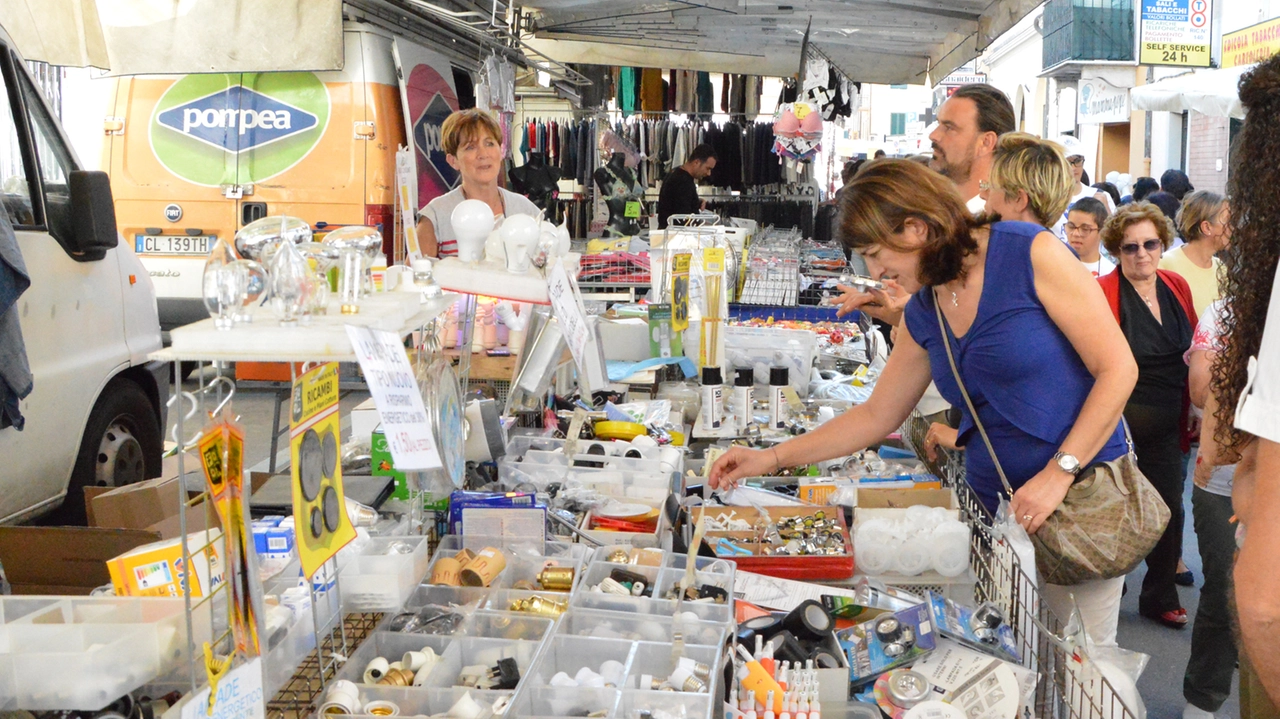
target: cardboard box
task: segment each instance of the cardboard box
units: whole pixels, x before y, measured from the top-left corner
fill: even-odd
[[[958,509],[959,505],[954,491],[950,489],[905,489],[859,488],[857,495],[857,507],[868,509],[904,509],[911,506],[920,505],[950,509]]]
[[[106,529],[75,527],[0,527],[0,560],[14,594],[61,595],[86,595],[96,588],[112,582],[106,563],[120,554],[161,539],[157,532],[133,529]]]
[[[184,572],[183,547],[179,537],[137,547],[110,560],[107,564],[111,581],[118,596],[182,596],[182,580]],[[191,533],[188,537],[191,568],[195,570],[188,579],[192,597],[203,596],[225,580],[225,565],[223,560],[225,544],[219,529]]]
[[[371,434],[371,476],[388,476],[393,478],[395,485],[391,497],[395,499],[407,500],[409,496],[407,481],[404,473],[395,469],[394,464],[384,432],[380,428]]]

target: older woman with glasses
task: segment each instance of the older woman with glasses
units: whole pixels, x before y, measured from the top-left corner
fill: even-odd
[[[1118,269],[1099,279],[1114,316],[1120,326],[1138,366],[1138,379],[1124,410],[1136,451],[1138,467],[1166,502],[1172,515],[1163,535],[1146,560],[1147,570],[1139,600],[1139,613],[1170,628],[1184,628],[1189,620],[1176,591],[1175,577],[1182,544],[1184,472],[1181,459],[1187,448],[1188,371],[1182,355],[1189,349],[1197,321],[1188,284],[1179,274],[1159,269],[1160,258],[1175,237],[1172,224],[1159,208],[1145,201],[1125,205],[1108,219],[1101,233],[1104,247],[1121,262]]]

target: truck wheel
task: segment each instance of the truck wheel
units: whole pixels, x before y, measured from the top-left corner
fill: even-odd
[[[148,479],[146,457],[159,455],[162,448],[162,433],[155,410],[145,392],[135,383],[127,379],[117,379],[106,386],[91,412],[64,503],[59,511],[60,519],[66,523],[82,525],[86,523],[84,489],[89,486],[116,487]]]

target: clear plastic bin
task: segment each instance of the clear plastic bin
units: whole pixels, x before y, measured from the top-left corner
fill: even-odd
[[[565,594],[572,591],[572,587],[568,590],[559,590],[541,589],[537,577],[548,563],[554,562],[556,566],[572,568],[574,572],[574,588],[580,578],[583,565],[582,559],[570,557],[548,557],[544,555],[533,556],[522,554],[513,554],[508,556],[508,563],[502,574],[500,583],[494,582],[502,587],[514,588],[516,584],[523,581],[530,583],[541,591]]]
[[[663,711],[672,716],[683,717],[687,719],[709,719],[712,715],[712,711],[715,700],[710,694],[697,694],[656,691],[623,691],[616,716],[629,718],[640,716],[645,712]]]
[[[620,691],[608,688],[595,688],[536,686],[519,692],[513,701],[512,708],[507,712],[507,717],[574,717],[599,716],[596,712],[604,711],[609,712],[605,716],[612,716],[620,697]]]
[[[456,587],[441,585],[422,584],[416,587],[405,603],[403,609],[407,611],[432,605],[451,606],[458,607],[460,612],[480,606],[491,591],[489,588]]]
[[[426,680],[426,685],[433,687],[455,687],[462,668],[474,665],[495,666],[500,659],[514,658],[520,671],[521,679],[525,678],[541,645],[541,642],[465,636],[454,638],[441,656],[442,660]]]
[[[624,671],[629,664],[635,643],[625,640],[569,636],[552,636],[526,680],[522,690],[548,686],[552,677],[561,671],[573,678],[584,666],[597,673],[605,661],[616,661],[623,665]]]
[[[464,688],[438,688],[371,686],[360,686],[360,708],[355,716],[375,716],[382,719],[386,716],[361,713],[372,702],[392,702],[399,710],[399,716],[417,716],[442,715],[469,691],[473,700],[487,709],[500,699],[510,700],[512,692],[506,691],[494,691],[468,690]]]
[[[512,639],[541,642],[551,635],[555,622],[551,619],[524,614],[481,610],[472,614],[461,627],[458,634],[467,636],[502,639]]]
[[[98,709],[120,697],[177,669],[187,656],[187,627],[183,600],[170,598],[6,597],[0,601],[0,659],[0,705],[33,710]],[[199,606],[193,619],[197,647],[210,636],[210,608],[208,603]]]
[[[638,685],[640,678],[646,674],[660,681],[670,676],[675,669],[677,657],[673,657],[673,646],[668,643],[638,642],[628,669],[626,688],[644,690],[649,688]],[[681,655],[707,666],[709,670],[709,676],[702,691],[692,693],[710,693],[713,686],[718,685],[717,679],[721,653],[718,647],[690,646],[686,645]]]
[[[660,582],[661,568],[626,564],[614,564],[603,562],[589,564],[581,579],[579,593],[598,593],[591,589],[610,577],[615,570],[619,570],[645,577],[651,598],[658,598],[657,589]]]
[[[370,662],[379,657],[385,658],[388,663],[400,662],[406,652],[420,651],[425,647],[430,647],[441,659],[454,640],[449,637],[432,636],[374,631],[361,645],[342,667],[338,674],[338,679],[347,679],[358,685],[364,684],[364,673]],[[443,663],[437,663],[431,674],[440,669]],[[422,680],[416,684],[423,685]]]
[[[700,621],[684,621],[671,616],[639,615],[619,612],[579,609],[574,608],[562,616],[556,630],[557,634],[565,635],[623,639],[634,641],[673,642],[678,631],[688,645],[722,646],[727,636],[727,627],[723,624]]]
[[[339,581],[344,612],[393,611],[402,606],[426,573],[429,559],[427,538],[421,536],[374,537],[360,548],[358,553],[348,559],[340,574]],[[412,550],[407,552],[397,552],[396,548]]]

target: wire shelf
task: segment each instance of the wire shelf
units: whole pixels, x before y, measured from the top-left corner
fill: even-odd
[[[942,482],[956,493],[961,510],[975,530],[971,534],[971,567],[976,576],[975,602],[992,602],[1003,610],[1016,637],[1023,665],[1039,675],[1032,716],[1042,719],[1137,719],[1107,680],[1082,664],[1078,656],[1069,655],[1040,628],[1037,623],[1055,634],[1062,634],[1061,622],[1040,599],[1039,590],[1033,578],[1023,571],[1018,557],[1009,544],[992,531],[994,519],[967,482],[963,453],[942,451],[937,462],[929,461],[923,449],[929,422],[916,410],[900,430],[903,440]]]
[[[266,719],[306,719],[314,714],[319,705],[318,701],[327,683],[333,679],[345,657],[354,652],[383,619],[383,613],[353,613],[345,616],[341,633],[335,629],[327,634],[318,651],[313,650],[299,665],[294,675],[266,705]],[[342,644],[345,635],[345,651]]]

